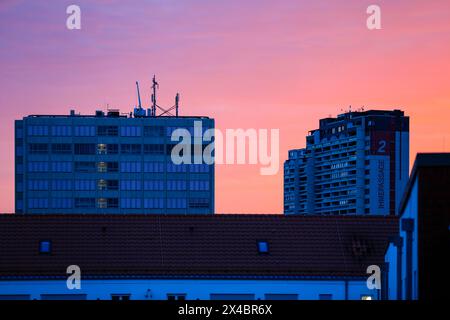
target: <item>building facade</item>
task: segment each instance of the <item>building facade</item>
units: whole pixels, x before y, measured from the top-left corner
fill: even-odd
[[[171,135],[174,130],[180,128],[187,129],[193,135],[195,126],[200,125],[203,131],[214,127],[214,120],[206,117],[145,116],[145,112],[126,115],[121,114],[116,110],[106,112],[98,111],[92,116],[79,115],[72,111],[70,115],[64,116],[50,115],[28,116],[15,122],[15,203],[16,213],[125,213],[214,213],[214,164],[209,165],[203,161],[190,164],[174,164],[171,158],[171,152],[174,145],[178,143],[171,140]]]
[[[331,217],[248,214],[204,215],[177,215],[93,214],[77,215],[49,214],[45,215],[0,215],[0,300],[12,299],[63,300],[69,299],[106,300],[116,299],[197,300],[318,300],[322,299],[345,300],[380,299],[380,290],[367,285],[369,266],[383,264],[385,251],[389,238],[398,233],[398,217],[372,216],[347,216]],[[77,267],[79,286],[74,287],[73,276]]]
[[[408,185],[401,203],[400,210],[399,231],[397,235],[391,239],[389,246],[386,252],[384,272],[386,276],[383,297],[390,300],[448,300],[447,290],[450,285],[450,281],[447,274],[450,269],[449,259],[450,239],[449,231],[450,221],[450,193],[449,189],[450,177],[450,153],[426,153],[417,155]]]
[[[409,169],[409,118],[400,110],[387,111],[371,110],[372,111],[348,112],[340,115],[336,118],[325,118],[320,120],[319,129],[313,130],[306,138],[306,149],[289,150],[289,157],[284,166],[284,214],[354,214],[393,215],[398,213],[401,198],[408,179]]]

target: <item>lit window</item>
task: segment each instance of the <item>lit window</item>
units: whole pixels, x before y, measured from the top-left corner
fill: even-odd
[[[107,188],[107,181],[103,179],[99,179],[101,180],[98,180],[98,189],[101,190],[106,190]]]
[[[97,202],[98,206],[98,208],[107,208],[107,199],[103,198],[99,198]]]
[[[106,144],[98,144],[97,147],[97,153],[100,154],[106,154],[107,152],[107,148]]]
[[[266,241],[258,241],[258,252],[261,253],[268,253],[269,251],[268,242]]]
[[[372,296],[370,295],[362,295],[361,298],[361,300],[372,300]]]
[[[104,162],[99,162],[98,165],[98,172],[107,172],[107,164]]]
[[[40,241],[39,248],[39,252],[42,254],[47,254],[51,253],[51,241],[47,240],[42,240],[44,241]]]

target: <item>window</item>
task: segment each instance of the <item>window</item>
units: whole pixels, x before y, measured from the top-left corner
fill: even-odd
[[[97,186],[98,190],[118,190],[118,180],[107,180],[101,179],[97,181]]]
[[[99,198],[97,201],[97,207],[100,208],[107,208],[107,199],[103,198]]]
[[[96,171],[96,166],[95,162],[75,162],[75,172],[86,173],[92,173]]]
[[[107,145],[105,144],[97,144],[97,154],[106,154],[107,152]]]
[[[167,163],[167,172],[172,173],[182,173],[186,172],[186,166],[187,165],[183,164],[176,165],[172,163]]]
[[[106,180],[102,179],[101,179],[99,180],[98,180],[97,184],[98,190],[106,190],[107,188],[107,184]]]
[[[51,252],[51,241],[49,240],[41,240],[39,244],[39,253],[42,254],[50,254]]]
[[[75,198],[75,208],[95,208],[95,198]]]
[[[160,126],[145,126],[144,129],[144,136],[149,136],[160,137],[164,136],[164,127]]]
[[[72,130],[71,126],[67,126],[59,125],[57,126],[52,126],[51,128],[52,136],[71,136],[72,134]]]
[[[121,201],[121,208],[128,209],[137,209],[141,208],[141,199],[139,198],[122,198]]]
[[[184,180],[168,180],[167,183],[167,190],[174,191],[181,191],[186,190],[186,181]]]
[[[124,126],[120,128],[121,136],[141,136],[141,127],[135,126]]]
[[[107,198],[107,207],[110,208],[118,208],[118,204],[119,204],[118,198]]]
[[[71,154],[72,152],[72,144],[62,143],[60,144],[52,144],[51,149],[52,150],[51,152],[55,154]]]
[[[100,136],[118,136],[118,127],[116,126],[98,126],[97,129],[97,135]]]
[[[74,153],[78,155],[95,155],[96,151],[96,147],[95,144],[75,144],[74,147]]]
[[[107,144],[107,154],[118,154],[118,145],[116,144]]]
[[[140,154],[141,152],[141,145],[139,144],[121,144],[121,153],[126,154]]]
[[[29,162],[28,163],[28,171],[31,172],[48,172],[49,166],[48,167],[48,162],[38,161],[31,161]]]
[[[74,135],[77,136],[95,136],[95,127],[93,126],[75,126],[74,129]]]
[[[209,191],[209,181],[207,180],[191,180],[189,185],[189,189],[192,191]]]
[[[116,162],[108,162],[107,165],[107,171],[110,172],[118,172],[118,163]]]
[[[144,208],[147,209],[163,209],[164,207],[164,199],[162,198],[148,198],[144,199]]]
[[[111,300],[116,301],[125,301],[130,300],[131,294],[111,294]]]
[[[184,198],[168,198],[167,201],[167,208],[172,209],[185,209],[186,207],[186,199]]]
[[[372,296],[370,295],[361,295],[361,300],[372,300]]]
[[[193,198],[189,199],[189,208],[209,208],[209,199],[207,198]]]
[[[27,130],[28,136],[48,136],[48,126],[40,125],[31,125],[29,126],[28,127],[28,132]]]
[[[319,294],[319,300],[332,300],[332,294]]]
[[[164,154],[164,144],[144,144],[144,154]]]
[[[49,184],[48,185],[48,180],[28,180],[28,190],[33,191],[43,191],[48,190]]]
[[[144,180],[144,190],[147,191],[153,191],[164,190],[164,181],[162,180]]]
[[[173,301],[178,300],[186,300],[186,294],[167,294],[167,300]]]
[[[141,181],[139,180],[122,180],[120,183],[120,189],[123,190],[134,191],[141,190]]]
[[[71,190],[72,188],[72,181],[70,180],[63,180],[57,179],[59,180],[53,180],[52,183],[52,190],[64,191]]]
[[[107,172],[107,169],[108,167],[106,162],[99,162],[97,165],[98,172],[102,173]]]
[[[163,173],[164,171],[164,163],[162,162],[144,162],[144,172],[149,173]]]
[[[262,254],[269,253],[269,249],[268,242],[266,241],[258,241],[257,243],[258,253]]]
[[[209,172],[209,168],[210,166],[206,164],[191,164],[190,166],[189,164],[190,172],[193,173],[207,173]]]
[[[141,163],[139,162],[121,162],[121,172],[134,173],[141,172]]]
[[[30,154],[44,154],[48,153],[48,144],[38,143],[30,143],[32,144],[28,144],[28,150]]]
[[[118,180],[107,180],[107,190],[118,190]]]
[[[64,172],[69,173],[67,172],[72,172],[72,163],[70,162],[52,162],[52,172]]]
[[[29,198],[28,201],[28,208],[31,209],[47,209],[48,207],[48,199],[46,198]]]
[[[55,209],[68,209],[72,208],[72,199],[70,198],[53,198],[52,201],[52,208]]]

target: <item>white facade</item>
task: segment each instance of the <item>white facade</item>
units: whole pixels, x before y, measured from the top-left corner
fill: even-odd
[[[418,287],[419,272],[418,267],[418,221],[417,217],[418,211],[418,180],[415,179],[410,192],[402,214],[400,222],[405,219],[412,219],[414,223],[412,234],[411,245],[412,249],[411,252],[411,300],[417,300],[419,296]],[[392,243],[389,246],[385,256],[385,261],[388,265],[389,270],[388,275],[388,287],[387,298],[390,300],[397,300],[398,289],[397,282],[397,269],[399,262],[397,256],[399,248]],[[402,239],[403,245],[401,257],[401,300],[406,300],[407,298],[407,254],[406,255],[407,247],[407,232],[400,227],[399,235]]]
[[[359,300],[364,298],[379,299],[379,290],[367,288],[366,279],[356,280],[231,280],[170,279],[147,279],[125,280],[118,279],[104,280],[81,280],[81,289],[68,290],[65,280],[37,280],[15,281],[0,281],[0,299],[12,298],[40,300],[47,295],[53,295],[58,299],[66,299],[77,297],[72,295],[81,295],[77,299],[100,300],[111,300],[112,295],[128,295],[131,300],[167,300],[169,295],[184,295],[186,300],[208,300],[216,298],[238,300],[242,299],[255,300],[277,299],[310,300],[316,300],[330,298],[334,300]]]

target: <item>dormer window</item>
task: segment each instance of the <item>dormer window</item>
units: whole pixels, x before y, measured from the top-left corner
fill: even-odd
[[[258,253],[262,254],[266,254],[269,253],[269,246],[267,241],[258,241],[257,244]]]
[[[51,252],[51,241],[49,240],[41,240],[39,246],[39,253],[42,254],[50,254]]]

